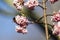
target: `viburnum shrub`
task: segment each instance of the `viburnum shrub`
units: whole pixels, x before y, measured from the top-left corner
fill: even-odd
[[[60,24],[59,26],[60,22],[60,10],[59,10],[56,12],[53,10],[54,11],[53,14],[46,14],[47,5],[46,7],[46,5],[47,1],[48,1],[52,4],[53,4],[59,1],[60,0],[46,0],[42,0],[42,2],[40,2],[37,0],[27,0],[25,3],[25,0],[14,0],[13,3],[13,4],[20,13],[20,16],[19,14],[13,18],[13,20],[17,25],[15,30],[19,33],[26,34],[28,32],[27,28],[28,24],[35,23],[39,23],[37,24],[43,25],[45,29],[46,35],[46,40],[50,39],[49,38],[49,33],[51,32],[52,35],[56,35],[58,38],[58,40],[60,40]],[[43,10],[44,15],[42,17],[38,18],[35,18],[37,17],[33,14],[33,10],[37,7],[38,7],[38,6],[42,8]],[[50,16],[51,18],[51,22],[53,22],[53,24],[52,25],[46,22],[48,21],[46,20],[47,18],[45,17]],[[44,17],[44,23],[42,20]],[[29,18],[29,19],[28,20],[28,18]],[[46,26],[44,26],[44,25],[45,25]],[[48,31],[49,31],[49,32],[48,33]]]

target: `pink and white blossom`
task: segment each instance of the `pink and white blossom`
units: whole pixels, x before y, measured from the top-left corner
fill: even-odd
[[[60,35],[60,21],[56,23],[53,28],[53,34],[58,35]]]
[[[27,32],[26,26],[27,27],[29,22],[27,18],[23,16],[18,15],[16,16],[15,16],[13,20],[14,20],[14,21],[17,25],[15,30],[19,33],[26,34]]]
[[[59,0],[48,0],[52,3],[50,4],[53,4]]]
[[[21,10],[23,6],[21,6],[25,3],[24,2],[23,0],[14,0],[13,3],[13,5],[18,9],[16,10]]]
[[[13,4],[17,4],[20,3],[18,4],[24,3],[24,0],[14,0],[13,3]]]
[[[28,21],[29,22],[27,18],[26,17],[17,15],[16,17],[15,15],[15,19],[18,24],[24,26],[22,25],[27,25]]]
[[[38,0],[29,0],[26,2],[25,2],[22,0],[14,0],[13,3],[15,7],[19,10],[21,10],[23,7],[24,6],[28,7],[29,9],[33,10],[35,6],[38,6],[39,4]]]
[[[16,26],[16,30],[15,28],[16,32],[21,33],[22,33],[23,27],[19,27],[21,26],[20,25]]]
[[[28,2],[24,3],[24,6],[26,6],[30,9],[32,9],[30,10],[34,9],[34,7],[39,5],[38,0],[29,0]]]
[[[15,28],[16,32],[20,33],[25,34],[28,32],[26,28],[20,27],[20,25],[18,25],[17,27],[16,25],[16,30]]]
[[[56,22],[60,21],[60,9],[58,12],[54,12],[53,16],[52,17],[52,21]]]
[[[52,15],[53,26],[54,24],[53,30],[52,30],[54,35],[60,35],[60,9],[58,12],[54,12],[53,17]]]

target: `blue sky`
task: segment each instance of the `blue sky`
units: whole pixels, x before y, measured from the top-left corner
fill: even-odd
[[[28,34],[25,35],[17,33],[15,30],[15,25],[16,25],[12,20],[13,17],[9,16],[11,17],[1,14],[0,15],[0,40],[39,40],[39,39],[43,40],[44,38],[44,34],[43,36],[44,33],[40,31],[43,30],[37,27],[40,27],[36,24],[31,24],[27,27],[28,31]]]
[[[13,19],[14,15],[17,13],[15,9],[14,9],[10,6],[6,4],[3,0],[0,0],[0,40],[41,40],[39,39],[44,40],[45,38],[46,37],[42,34],[45,34],[41,31],[42,29],[37,28],[40,27],[36,24],[31,24],[27,27],[28,31],[28,34],[25,35],[17,33],[15,30],[15,28],[16,24],[14,23],[12,19]],[[13,16],[12,17],[12,15],[13,15]]]

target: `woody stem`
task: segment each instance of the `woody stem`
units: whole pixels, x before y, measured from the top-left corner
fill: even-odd
[[[44,10],[43,8],[44,18],[45,28],[46,36],[46,40],[48,40],[48,29],[47,22],[46,11],[46,0],[43,0],[43,4]]]

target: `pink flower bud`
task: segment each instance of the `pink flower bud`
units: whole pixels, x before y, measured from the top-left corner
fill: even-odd
[[[60,34],[60,21],[58,22],[54,25],[53,31],[53,34],[58,35]]]
[[[24,3],[24,6],[26,6],[30,9],[33,10],[35,6],[39,6],[37,5],[39,4],[37,0],[29,0],[28,2]]]
[[[19,24],[17,27],[16,25],[16,30],[15,28],[16,32],[20,33],[25,34],[27,33],[27,29],[22,27],[21,28]]]
[[[18,33],[22,33],[23,28],[18,25],[17,27],[16,25],[16,30]]]
[[[19,10],[20,11],[23,7],[21,4],[20,6],[16,7],[18,11]]]
[[[48,0],[52,3],[50,4],[53,4],[59,0]]]
[[[23,1],[25,0],[14,0],[13,3],[13,4],[20,3],[20,4],[25,2]]]
[[[26,17],[17,15],[15,18],[16,22],[19,24],[24,25],[28,23],[28,19]]]
[[[14,0],[13,3],[13,5],[18,9],[16,10],[21,10],[23,6],[21,6],[25,3],[24,2],[23,0]]]
[[[60,12],[59,11],[55,13],[54,13],[52,17],[52,21],[56,22],[60,21]]]

